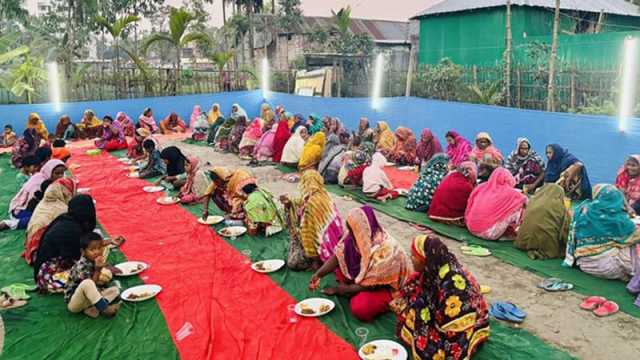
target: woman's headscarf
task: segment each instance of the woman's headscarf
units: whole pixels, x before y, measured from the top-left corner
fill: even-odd
[[[502,164],[503,160],[503,157],[499,150],[493,145],[493,141],[490,135],[486,132],[479,132],[476,137],[476,142],[482,139],[487,140],[490,144],[484,150],[479,148],[476,144],[472,150],[470,156],[474,158],[478,162],[482,162],[498,166]]]
[[[84,111],[82,122],[85,126],[90,127],[96,127],[102,125],[102,121],[98,119],[95,113],[92,109],[88,109]],[[91,117],[88,119],[87,121],[87,117]]]
[[[147,107],[140,116],[139,119],[139,125],[146,128],[152,132],[153,133],[157,132],[158,128],[155,120],[152,115],[150,116],[146,116],[145,114],[152,110],[151,109]]]
[[[222,140],[227,140],[229,137],[236,123],[237,118],[231,117],[225,119],[218,129],[215,138],[215,142],[217,143],[221,141]]]
[[[341,153],[345,151],[345,145],[341,143],[340,139],[338,135],[331,133],[328,138],[322,157],[318,167],[318,171],[324,176],[326,170],[336,156],[340,155]]]
[[[566,264],[572,266],[577,259],[600,254],[613,248],[624,248],[640,242],[640,234],[637,227],[626,212],[623,194],[611,184],[602,184],[595,187],[593,200],[584,202],[575,209],[568,242],[565,260]]]
[[[160,154],[160,158],[169,162],[167,165],[167,176],[176,176],[185,173],[185,164],[187,159],[180,149],[174,146],[170,146],[162,150]]]
[[[43,198],[35,209],[27,227],[24,257],[28,264],[31,264],[33,255],[37,250],[39,246],[41,237],[47,227],[54,219],[68,211],[68,203],[75,194],[76,190],[76,184],[71,178],[62,178],[49,185],[43,196]]]
[[[377,151],[390,152],[394,149],[395,145],[395,138],[393,133],[390,129],[388,124],[384,121],[378,121],[379,135],[378,133]]]
[[[59,120],[58,124],[56,126],[55,134],[57,138],[63,138],[66,131],[68,127],[72,124],[71,120],[69,116],[65,114],[60,117]]]
[[[287,142],[283,150],[283,153],[281,158],[281,162],[288,163],[293,163],[297,164],[299,161],[305,146],[305,141],[301,135],[302,131],[307,129],[304,127],[298,127],[294,133]]]
[[[630,176],[626,169],[626,162],[632,159],[636,161],[640,166],[640,155],[630,155],[622,166],[618,171],[615,184],[617,188],[623,192],[627,200],[631,206],[637,203],[640,199],[640,175],[633,177]]]
[[[394,158],[404,158],[412,163],[415,162],[417,145],[415,136],[412,130],[408,128],[404,127],[399,127],[395,133],[396,144],[395,145],[392,153]]]
[[[474,189],[469,198],[465,215],[465,222],[469,230],[476,235],[484,232],[500,222],[505,220],[515,212],[520,210],[527,202],[527,197],[518,190],[513,187],[516,185],[514,178],[509,171],[499,166],[491,175],[486,183],[481,184]]]
[[[384,168],[387,162],[386,158],[380,152],[376,152],[373,156],[370,165],[363,171],[363,192],[369,194],[375,193],[380,190],[381,187],[388,189],[392,189],[393,186],[384,171]]]
[[[409,191],[407,195],[407,199],[406,208],[415,211],[425,211],[429,208],[434,192],[448,172],[448,167],[449,157],[444,153],[437,153],[431,158],[421,170],[420,176],[416,182]]]
[[[321,131],[311,136],[308,141],[304,146],[298,165],[299,169],[303,170],[309,168],[314,167],[320,162],[324,148],[325,144],[325,134]]]
[[[103,131],[101,139],[109,141],[108,140],[112,139],[117,137],[118,141],[123,143],[126,142],[126,138],[124,130],[121,124],[117,121],[112,121],[110,125],[106,130],[108,131]]]
[[[442,147],[439,141],[432,133],[430,129],[424,129],[421,134],[421,137],[416,150],[416,154],[420,162],[424,162],[428,161],[437,153],[442,152]]]
[[[28,117],[27,128],[31,128],[35,129],[39,136],[43,139],[48,139],[48,135],[49,135],[48,131],[44,123],[40,117],[39,114],[35,113],[30,113]]]
[[[188,158],[189,168],[187,172],[187,176],[185,184],[180,188],[180,194],[183,196],[193,193],[193,189],[196,176],[199,170],[199,159],[194,156]]]
[[[202,114],[201,106],[196,104],[193,108],[190,119],[189,128],[193,131],[196,127],[196,123]]]
[[[324,125],[321,119],[317,114],[313,113],[308,116],[312,119],[312,124],[310,125],[308,130],[310,135],[314,135],[319,132],[320,132],[324,129]]]
[[[96,227],[97,222],[95,205],[90,195],[77,195],[70,200],[68,206],[68,214],[79,224],[80,224],[85,232],[93,231]]]
[[[219,118],[223,117],[223,116],[220,110],[220,106],[218,103],[214,103],[208,113],[207,118],[209,125],[213,125]]]
[[[547,183],[541,188],[537,190],[535,194],[528,202],[522,223],[518,230],[517,237],[514,242],[515,247],[528,252],[529,257],[535,259],[542,259],[561,258],[564,254],[571,218],[564,204],[564,189],[555,183]]]
[[[115,120],[125,127],[129,126],[129,125],[133,126],[133,120],[124,112],[121,111],[116,114],[116,118]]]
[[[580,161],[566,149],[557,144],[547,145],[553,149],[552,158],[548,161],[544,179],[545,182],[555,182],[559,180],[561,174],[572,165]],[[581,194],[590,200],[592,191],[591,186],[585,166],[582,169]]]
[[[519,173],[520,168],[529,162],[534,161],[540,165],[543,172],[545,167],[544,161],[536,152],[533,148],[531,143],[528,139],[524,137],[517,138],[516,148],[512,151],[507,160],[504,166],[515,176]],[[525,156],[521,156],[519,153],[520,146],[524,143],[527,143],[529,147],[529,152]]]
[[[281,119],[278,123],[276,130],[275,137],[273,143],[273,161],[277,163],[281,161],[282,156],[284,148],[288,141],[291,136],[291,133],[288,127],[288,123],[287,119]]]
[[[19,192],[15,195],[10,204],[9,211],[14,214],[27,208],[28,204],[40,189],[43,182],[50,179],[55,168],[59,166],[66,167],[64,161],[53,159],[46,162],[39,172],[30,177],[28,181],[23,185]]]
[[[232,106],[232,110],[233,108],[234,107],[238,109],[236,111],[231,111],[230,117],[234,119],[234,120],[238,120],[239,117],[245,117],[246,120],[248,117],[247,113],[246,112],[239,104],[235,103]]]
[[[452,137],[454,140],[454,144],[448,144],[447,149],[447,153],[449,157],[452,164],[456,166],[460,165],[462,162],[467,161],[472,150],[471,144],[464,138],[455,131],[450,131],[446,133],[446,137]]]
[[[432,199],[428,212],[430,218],[437,220],[458,221],[463,219],[466,209],[468,199],[477,181],[477,167],[474,162],[465,161],[454,171],[448,174],[442,181],[434,193]]]
[[[255,118],[251,123],[246,129],[244,132],[243,136],[255,141],[259,140],[262,135],[262,120],[259,118]]]
[[[367,287],[382,286],[388,286],[395,290],[400,290],[410,272],[409,258],[401,247],[382,227],[379,223],[372,208],[366,205],[350,211],[346,221],[349,233],[337,246],[335,252],[342,273],[356,284]]]

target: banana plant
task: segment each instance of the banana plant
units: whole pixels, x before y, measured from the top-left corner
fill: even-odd
[[[25,46],[21,46],[19,47],[9,51],[2,54],[0,54],[0,64],[8,63],[9,62],[19,57],[28,53],[29,53],[30,49],[29,47]]]
[[[27,103],[31,104],[35,95],[37,95],[39,86],[47,80],[47,73],[44,67],[44,60],[32,57],[27,54],[24,55],[24,61],[20,64],[11,69],[8,82],[7,83],[9,89],[15,96],[20,97],[24,95],[26,97]]]
[[[146,53],[151,45],[157,42],[169,42],[175,49],[176,53],[176,57],[174,66],[176,70],[176,74],[174,82],[174,93],[178,93],[180,89],[181,65],[181,57],[182,49],[193,42],[204,42],[211,43],[211,39],[206,33],[197,31],[193,32],[188,32],[189,25],[197,18],[195,16],[183,8],[172,8],[170,12],[169,21],[169,32],[154,33],[144,41],[142,47],[142,52]]]

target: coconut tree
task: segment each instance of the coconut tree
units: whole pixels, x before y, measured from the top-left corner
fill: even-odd
[[[225,76],[223,76],[225,67],[233,57],[233,52],[215,52],[209,57],[214,63],[218,69],[219,75],[219,85],[221,90],[224,89],[224,85],[223,81]]]
[[[157,42],[166,42],[172,45],[175,49],[176,53],[176,57],[174,66],[176,73],[174,81],[174,94],[178,92],[180,88],[181,64],[181,57],[182,49],[192,42],[211,42],[210,38],[206,33],[196,31],[189,32],[189,25],[197,18],[183,8],[172,8],[169,17],[169,32],[162,32],[153,34],[145,40],[142,46],[142,52],[146,53],[150,46]]]
[[[122,36],[125,29],[131,24],[140,20],[139,16],[128,15],[117,19],[112,23],[108,21],[104,16],[96,16],[96,22],[108,32],[113,37],[115,52],[115,61],[114,78],[116,82],[116,95],[119,99],[121,90],[121,82],[119,81],[120,67],[120,46],[119,41]]]

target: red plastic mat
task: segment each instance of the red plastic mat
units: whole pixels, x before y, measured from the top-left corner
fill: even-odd
[[[397,189],[405,189],[409,190],[412,186],[418,179],[418,174],[414,171],[400,170],[395,167],[385,167],[384,171],[393,185]]]
[[[122,250],[129,260],[141,260],[151,265],[141,278],[146,282],[162,285],[163,289],[157,299],[177,348],[182,359],[358,359],[354,348],[315,319],[301,319],[295,324],[289,324],[287,306],[296,301],[268,277],[253,272],[244,256],[217,236],[210,227],[199,225],[193,216],[180,206],[160,206],[154,201],[163,193],[147,194],[141,189],[150,183],[143,180],[127,178],[122,164],[110,155],[89,156],[79,149],[74,152],[71,162],[80,165],[73,173],[80,181],[79,187],[90,187],[90,193],[95,199],[100,222],[110,234],[126,236],[127,240]]]

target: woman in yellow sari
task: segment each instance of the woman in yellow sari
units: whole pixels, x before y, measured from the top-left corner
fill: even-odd
[[[376,134],[376,151],[381,152],[387,159],[395,147],[396,141],[395,137],[393,133],[390,129],[388,124],[384,121],[379,121],[377,125]]]
[[[82,139],[101,137],[102,133],[102,122],[96,116],[95,112],[91,109],[87,109],[84,113],[83,117],[80,122],[76,125],[79,135],[78,137]]]
[[[326,139],[324,132],[318,132],[311,137],[304,146],[298,165],[298,169],[301,171],[304,171],[308,169],[316,168],[319,163],[320,163],[324,149]]]
[[[248,196],[242,190],[245,185],[257,183],[255,177],[247,171],[242,169],[231,171],[223,167],[215,167],[209,170],[209,178],[213,181],[207,190],[205,196],[205,202],[203,216],[205,220],[209,215],[208,209],[210,200],[213,200],[220,210],[222,210],[230,220],[243,220],[245,216],[243,205]]]
[[[27,128],[33,128],[40,137],[46,141],[49,137],[49,133],[44,123],[41,119],[38,113],[30,113],[28,119]]]

